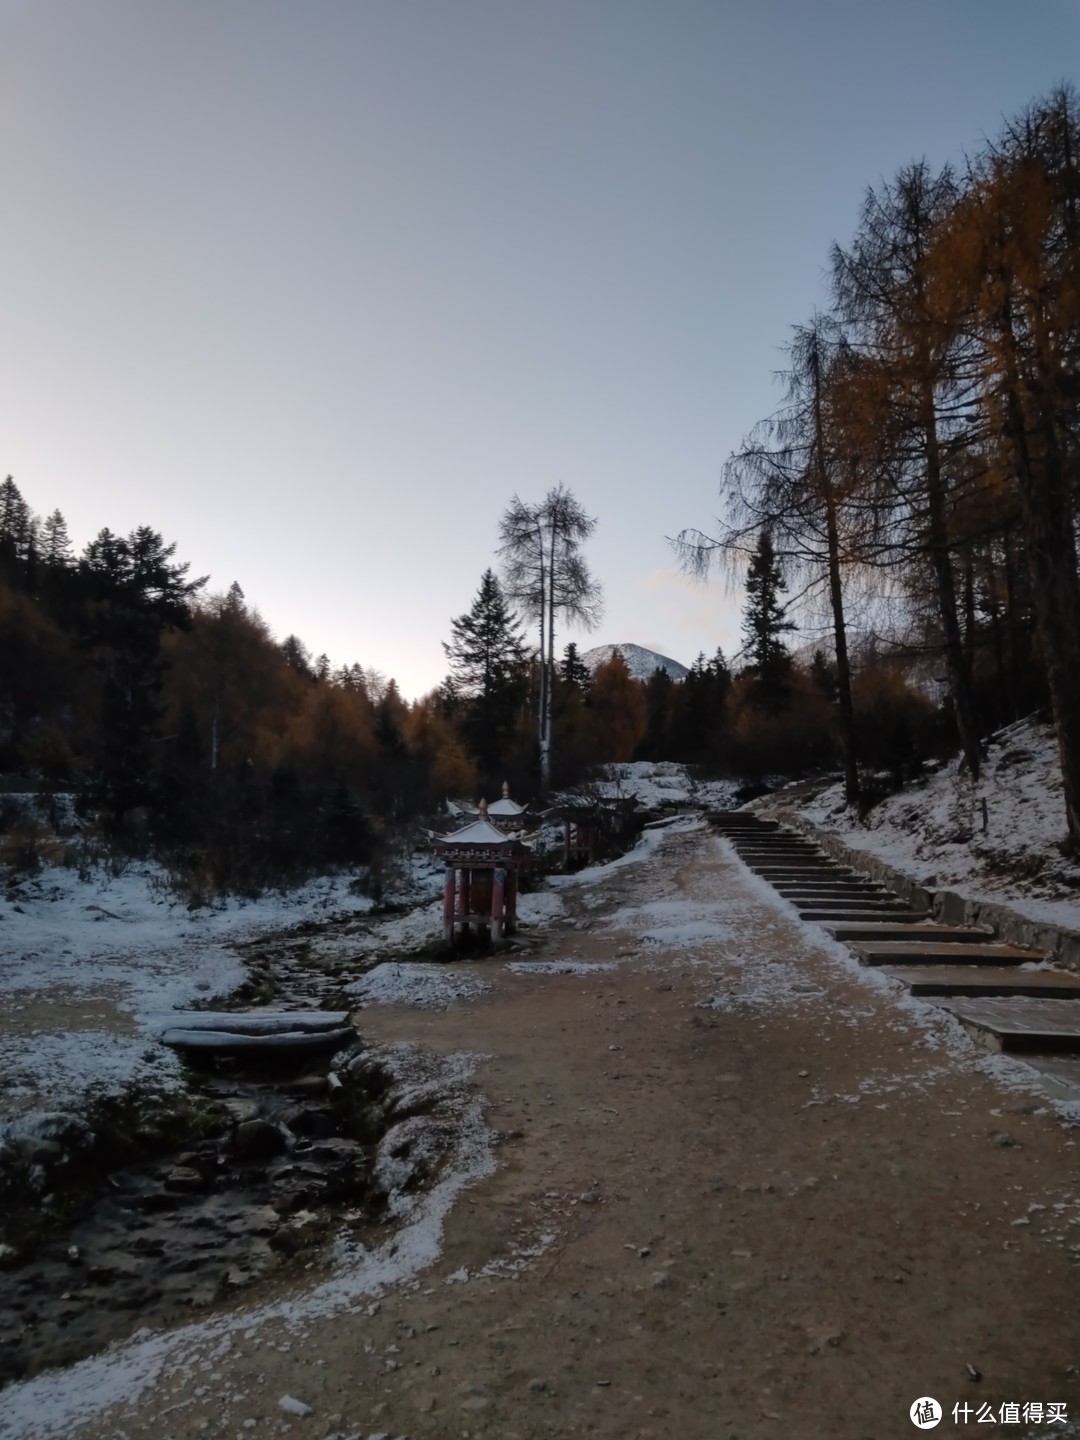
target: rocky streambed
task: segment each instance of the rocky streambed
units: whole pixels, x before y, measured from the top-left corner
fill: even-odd
[[[159,1328],[208,1310],[235,1305],[294,1268],[328,1266],[330,1237],[350,1236],[366,1245],[393,1225],[404,1195],[433,1181],[453,1143],[454,1111],[436,1061],[405,1048],[371,1051],[359,1037],[336,1054],[311,1057],[194,1056],[186,1094],[140,1095],[99,1103],[84,1115],[39,1115],[32,1127],[8,1137],[0,1153],[0,1384],[82,1358],[143,1328]],[[252,985],[236,999],[240,1011],[272,992],[276,1008],[331,1008],[347,1000],[345,986],[375,962],[367,957],[354,967],[313,963],[304,942],[291,938],[261,947],[253,957]]]

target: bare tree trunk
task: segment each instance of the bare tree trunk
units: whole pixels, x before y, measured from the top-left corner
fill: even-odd
[[[946,489],[941,470],[940,451],[932,385],[923,383],[921,426],[924,432],[926,468],[925,473],[929,531],[929,553],[935,577],[946,665],[954,711],[962,750],[972,778],[977,779],[980,771],[981,755],[971,696],[970,674],[967,666],[958,614],[956,588],[950,553],[946,513]]]
[[[1058,744],[1069,844],[1073,850],[1080,848],[1080,683],[1080,579],[1077,572],[1076,539],[1070,490],[1051,416],[1038,416],[1042,454],[1040,465],[1031,454],[1021,392],[1011,309],[1007,301],[1000,321],[1004,351],[1005,428],[1015,456],[1036,619]]]
[[[860,798],[857,758],[857,745],[851,684],[851,674],[843,600],[842,575],[835,489],[825,459],[825,438],[821,399],[822,380],[819,354],[815,345],[811,355],[814,407],[815,447],[818,475],[818,487],[826,508],[827,560],[837,674],[837,697],[841,751],[844,773],[845,797],[849,805],[857,806]]]

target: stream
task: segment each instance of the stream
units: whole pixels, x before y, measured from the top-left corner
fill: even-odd
[[[236,1302],[279,1272],[320,1263],[321,1243],[345,1229],[361,1237],[388,1221],[387,1196],[374,1175],[378,1143],[395,1119],[395,1076],[365,1052],[360,1038],[344,1051],[283,1061],[215,1057],[187,1063],[188,1093],[148,1107],[133,1100],[95,1110],[89,1125],[41,1142],[25,1165],[51,1166],[43,1197],[29,1189],[18,1201],[4,1195],[4,1245],[0,1246],[0,1384],[82,1358],[144,1327],[157,1328]],[[311,935],[293,933],[240,946],[249,970],[248,982],[223,1007],[243,1011],[273,1006],[276,1011],[356,1009],[345,988],[383,958],[366,953],[353,962],[320,962],[312,953]],[[428,1178],[418,1166],[415,1184]]]

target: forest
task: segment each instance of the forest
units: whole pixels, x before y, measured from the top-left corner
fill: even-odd
[[[1076,524],[1080,446],[1080,133],[1075,94],[1064,88],[1028,107],[960,171],[914,162],[867,192],[855,236],[830,255],[828,306],[792,331],[784,401],[726,462],[715,533],[683,530],[674,543],[686,570],[704,575],[718,562],[743,590],[743,647],[734,657],[699,655],[685,681],[633,679],[618,654],[590,674],[573,642],[555,650],[567,627],[594,628],[601,612],[601,591],[588,570],[584,548],[596,523],[562,485],[536,503],[513,499],[469,611],[446,620],[446,679],[428,695],[407,703],[394,681],[357,663],[335,669],[294,635],[275,638],[239,585],[214,594],[149,524],[123,537],[105,528],[76,556],[59,510],[40,518],[11,476],[0,487],[0,780],[0,861],[33,866],[44,854],[41,829],[11,797],[32,792],[51,813],[48,834],[64,835],[58,797],[74,797],[83,853],[155,853],[197,894],[259,889],[333,865],[368,864],[376,875],[394,840],[448,796],[496,795],[504,779],[520,797],[580,782],[595,765],[632,759],[675,760],[756,782],[841,767],[850,803],[864,808],[927,761],[958,746],[975,777],[988,734],[1022,714],[1045,708],[1058,734],[1068,844],[1080,845],[1080,592]],[[796,617],[811,641],[792,653]]]

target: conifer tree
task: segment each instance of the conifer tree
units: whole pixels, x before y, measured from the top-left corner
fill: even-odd
[[[33,514],[10,474],[0,485],[0,575],[20,584],[25,584],[25,572],[28,560],[33,556],[36,524]]]
[[[587,664],[581,659],[575,642],[569,642],[565,648],[561,668],[561,678],[565,684],[572,686],[582,694],[587,694],[591,684],[592,674]]]
[[[57,508],[46,518],[41,527],[40,559],[49,567],[60,567],[70,565],[72,558],[72,550],[66,521],[61,511]]]
[[[755,678],[755,698],[768,710],[782,707],[792,659],[781,637],[796,627],[786,618],[786,607],[780,598],[786,588],[768,531],[763,529],[749,565],[746,582],[747,602],[743,617],[744,650],[750,661],[749,667]]]
[[[462,729],[467,744],[486,780],[498,780],[497,771],[513,729],[516,715],[524,696],[529,651],[496,576],[490,568],[484,574],[470,611],[451,621],[452,640],[443,647],[450,665],[450,679],[456,700],[464,706]]]

